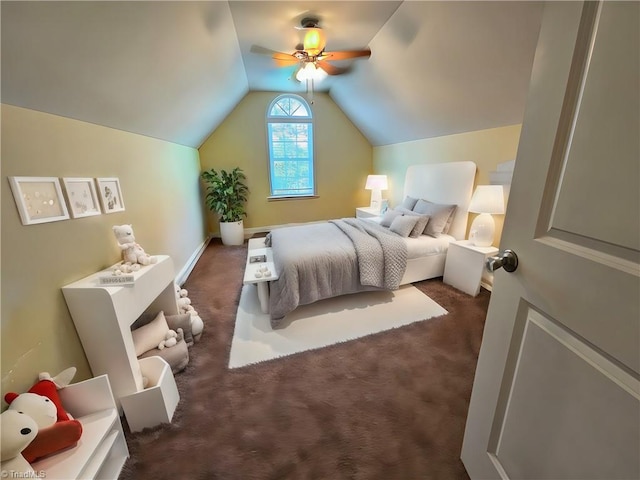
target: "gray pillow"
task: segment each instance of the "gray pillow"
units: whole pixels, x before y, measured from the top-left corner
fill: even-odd
[[[390,227],[392,223],[395,218],[402,215],[402,214],[403,213],[396,209],[388,209],[385,213],[381,221],[380,220],[380,225],[384,227]]]
[[[400,207],[404,208],[408,210],[412,210],[416,204],[418,200],[418,199],[408,196],[407,195],[400,206]]]
[[[389,228],[392,231],[405,238],[409,236],[416,224],[418,220],[417,216],[404,215],[400,216],[397,216],[392,222]]]
[[[430,219],[429,215],[416,214],[412,214],[418,219],[412,231],[409,235],[409,237],[416,238],[423,235],[426,228]]]
[[[443,205],[437,204],[421,199],[416,204],[413,210],[414,212],[431,216],[424,233],[431,236],[436,237],[441,235],[447,227],[447,223],[456,208],[456,205]]]
[[[400,212],[404,215],[420,217],[416,224],[409,236],[413,238],[416,238],[423,234],[428,223],[430,217],[427,215],[420,214],[402,207],[397,207],[396,210]]]

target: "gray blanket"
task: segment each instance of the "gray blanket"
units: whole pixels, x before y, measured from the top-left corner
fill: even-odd
[[[279,279],[270,283],[270,312],[272,328],[279,328],[284,316],[299,306],[315,302],[324,299],[365,290],[397,288],[406,268],[407,253],[405,244],[401,237],[372,222],[351,218],[322,223],[276,229],[271,232],[270,239],[275,265]]]

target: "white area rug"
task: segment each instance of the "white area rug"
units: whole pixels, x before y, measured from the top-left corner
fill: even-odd
[[[235,368],[300,352],[319,348],[410,324],[419,321],[447,314],[446,310],[416,288],[407,284],[394,292],[380,291],[365,292],[324,300],[313,304],[300,307],[286,317],[288,326],[274,331],[270,325],[269,315],[261,312],[255,285],[245,285],[242,290],[237,315],[228,368]]]

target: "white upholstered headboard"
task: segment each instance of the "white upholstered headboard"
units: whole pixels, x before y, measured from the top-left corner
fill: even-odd
[[[444,163],[412,165],[407,168],[404,186],[404,195],[440,204],[454,204],[458,206],[449,233],[458,240],[465,239],[468,217],[468,207],[472,196],[476,170],[476,164],[469,161]]]

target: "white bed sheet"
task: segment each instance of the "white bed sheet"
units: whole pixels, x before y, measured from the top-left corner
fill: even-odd
[[[446,253],[450,243],[456,240],[453,236],[443,234],[437,238],[426,235],[421,235],[417,238],[408,237],[404,239],[407,246],[408,259],[413,259]]]

